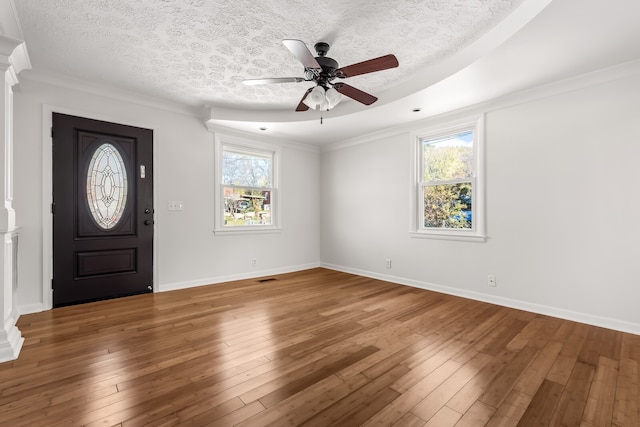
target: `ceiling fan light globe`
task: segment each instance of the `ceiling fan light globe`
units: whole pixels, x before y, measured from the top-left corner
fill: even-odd
[[[335,88],[331,87],[326,92],[326,98],[328,105],[328,109],[333,109],[341,100],[342,96]]]
[[[309,98],[312,103],[315,104],[322,104],[325,100],[326,99],[325,94],[325,90],[324,88],[320,86],[316,86],[310,93],[307,98]]]
[[[323,104],[321,103],[314,103],[313,101],[306,99],[302,102],[306,105],[311,109],[321,111],[326,111],[326,101],[324,104],[324,110],[321,108],[323,108]]]

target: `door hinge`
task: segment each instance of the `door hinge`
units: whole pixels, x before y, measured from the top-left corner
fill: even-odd
[[[55,137],[54,136],[54,129],[55,128],[51,127],[51,138]]]
[[[51,203],[51,214],[55,214],[55,203]]]

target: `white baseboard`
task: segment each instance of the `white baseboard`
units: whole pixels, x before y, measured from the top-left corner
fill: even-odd
[[[491,295],[414,280],[401,277],[383,274],[326,263],[321,263],[321,267],[329,269],[400,284],[418,288],[466,298],[535,313],[605,328],[633,334],[640,335],[640,324],[581,312],[577,312],[556,307],[543,305]]]
[[[36,313],[44,311],[44,307],[42,303],[38,303],[36,304],[29,304],[21,305],[17,307],[19,315],[23,315],[27,314]]]
[[[243,280],[272,275],[283,274],[306,270],[314,268],[320,267],[320,263],[311,263],[302,265],[263,270],[254,270],[237,274],[223,276],[219,276],[188,281],[163,284],[159,284],[159,292],[163,292],[201,286],[221,283],[239,280]]]

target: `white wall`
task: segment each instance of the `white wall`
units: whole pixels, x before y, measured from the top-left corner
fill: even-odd
[[[637,188],[640,151],[640,77],[636,74],[508,106],[504,101],[483,106],[486,113],[487,228],[488,240],[481,243],[409,238],[410,152],[410,128],[370,140],[353,141],[323,153],[321,164],[322,193],[321,226],[322,231],[321,258],[324,266],[539,312],[640,334],[640,263],[638,259],[640,236],[640,199]],[[496,274],[497,288],[487,287],[487,274]],[[432,121],[415,124],[415,129],[426,128]],[[385,269],[385,258],[392,259],[392,269]]]
[[[283,231],[275,234],[244,236],[216,236],[213,232],[213,196],[214,135],[206,129],[203,118],[145,105],[24,79],[21,90],[15,97],[15,200],[16,220],[21,229],[19,255],[18,306],[22,313],[42,310],[43,268],[43,211],[43,168],[46,174],[48,165],[42,166],[43,148],[43,105],[52,106],[55,111],[154,129],[155,189],[156,289],[164,290],[296,270],[317,266],[319,262],[319,229],[318,204],[319,151],[302,145],[283,144],[281,155],[281,201]],[[184,211],[172,212],[167,210],[169,200],[181,200],[184,206]],[[257,266],[251,266],[251,258],[257,258]]]
[[[508,104],[503,100],[486,106],[487,242],[479,243],[409,238],[410,132],[434,124],[434,119],[381,135],[338,145],[320,155],[313,149],[283,144],[281,186],[284,231],[255,237],[213,235],[213,137],[200,118],[27,80],[15,98],[15,206],[20,233],[18,306],[25,312],[37,310],[42,303],[43,195],[43,103],[91,117],[152,128],[155,134],[157,285],[163,290],[306,268],[322,262],[324,266],[619,329],[640,333],[638,242],[640,238],[640,199],[635,188],[640,147],[640,80],[637,72],[626,77],[594,80],[593,84],[547,96],[532,95],[534,100]],[[184,212],[168,212],[168,200],[183,200]],[[498,286],[490,289],[486,284],[487,274],[496,274]],[[385,269],[385,258],[392,259],[392,269]],[[251,258],[258,258],[258,266],[251,267]]]

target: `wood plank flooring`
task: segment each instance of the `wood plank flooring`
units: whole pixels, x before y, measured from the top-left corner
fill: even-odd
[[[0,364],[0,426],[9,426],[259,426],[546,426],[640,426],[640,337],[619,332],[324,269],[315,269],[277,276],[266,282],[255,279],[67,307],[21,317],[18,325],[26,340],[19,360]]]

